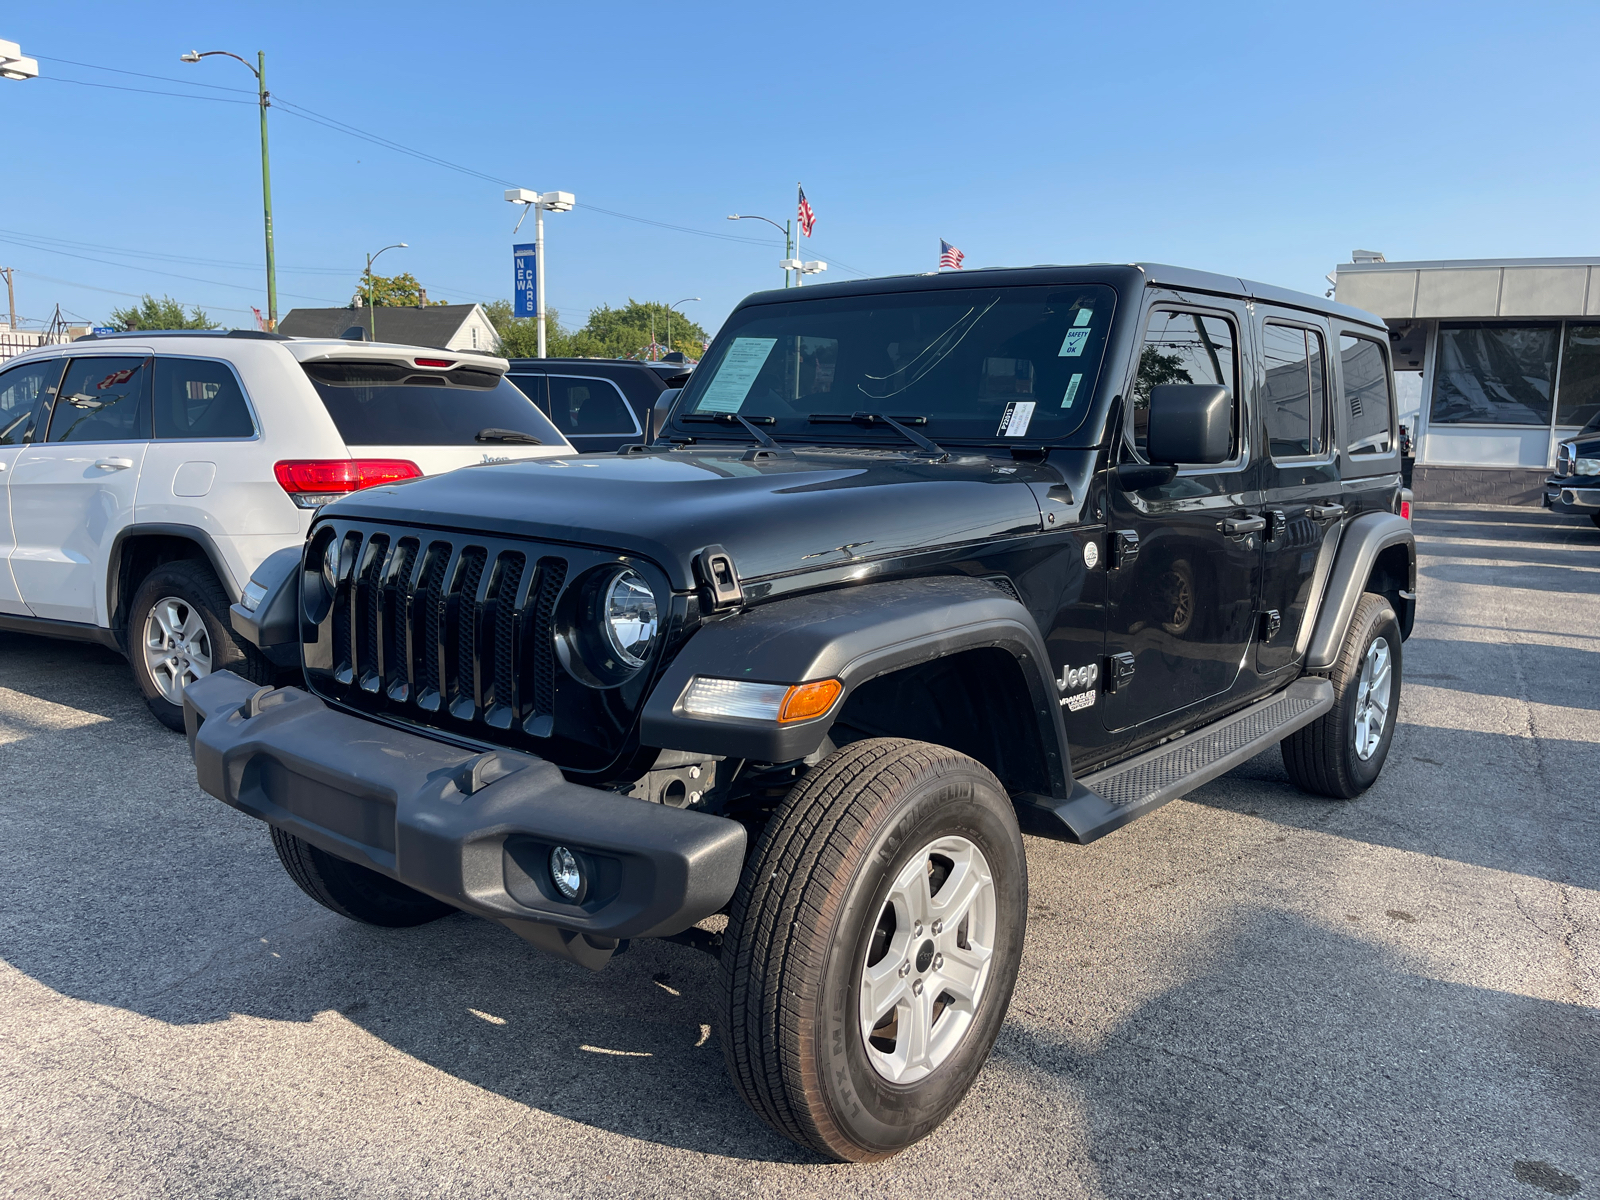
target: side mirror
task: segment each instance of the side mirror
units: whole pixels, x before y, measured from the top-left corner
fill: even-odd
[[[1215,464],[1227,461],[1231,455],[1233,432],[1233,398],[1227,389],[1218,385],[1166,384],[1152,387],[1149,406],[1147,456],[1152,464]]]
[[[681,392],[682,388],[668,388],[658,395],[651,410],[647,442],[652,443],[658,439],[670,416],[673,407]]]

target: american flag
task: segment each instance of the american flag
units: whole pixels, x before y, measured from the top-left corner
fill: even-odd
[[[941,253],[939,263],[940,269],[961,269],[964,258],[964,253],[946,241],[941,238]]]
[[[798,210],[798,219],[801,232],[809,238],[812,233],[816,218],[813,210],[806,198],[802,186],[797,185],[799,189]]]

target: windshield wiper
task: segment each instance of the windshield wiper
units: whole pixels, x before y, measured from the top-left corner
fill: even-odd
[[[541,440],[527,433],[507,429],[490,427],[480,430],[474,436],[474,440],[480,443],[508,443],[538,445],[544,444]]]
[[[778,442],[756,425],[755,420],[768,424],[776,424],[776,417],[758,417],[753,421],[736,412],[724,413],[687,414],[680,419],[686,422],[705,422],[732,425],[736,422],[744,427],[756,441],[759,448],[787,457],[794,457],[793,451]]]
[[[888,425],[937,461],[947,461],[950,457],[949,453],[935,442],[912,429],[901,420],[884,414],[857,411],[850,414],[833,414],[823,413],[811,414],[808,418],[809,423],[846,423],[859,424],[871,427],[880,423]],[[905,417],[903,420],[925,422],[926,417]]]

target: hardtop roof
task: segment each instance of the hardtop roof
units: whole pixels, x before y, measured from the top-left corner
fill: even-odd
[[[1044,265],[919,273],[807,285],[798,294],[796,289],[773,289],[751,294],[737,307],[786,301],[990,286],[1016,286],[1103,282],[1127,290],[1155,284],[1185,291],[1260,300],[1348,320],[1380,330],[1386,329],[1381,319],[1370,313],[1327,298],[1231,276],[1157,263]]]

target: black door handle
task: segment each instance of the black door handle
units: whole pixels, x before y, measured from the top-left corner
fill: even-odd
[[[1219,522],[1219,526],[1228,536],[1236,536],[1263,531],[1267,525],[1266,518],[1258,516],[1248,517],[1227,518]]]
[[[1313,505],[1308,509],[1314,519],[1323,520],[1341,517],[1345,512],[1345,506],[1341,504],[1332,504],[1328,505]]]

